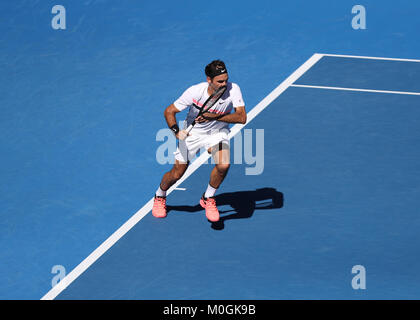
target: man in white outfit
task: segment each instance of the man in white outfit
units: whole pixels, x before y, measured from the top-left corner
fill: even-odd
[[[200,204],[205,209],[207,219],[212,222],[219,221],[219,214],[214,197],[217,190],[226,176],[230,165],[230,154],[228,134],[229,130],[229,123],[240,123],[245,124],[247,117],[241,91],[237,84],[229,82],[227,70],[223,61],[215,60],[205,67],[206,81],[192,86],[185,91],[175,102],[165,109],[164,114],[168,127],[172,130],[179,141],[178,147],[175,153],[175,163],[172,169],[164,174],[155,196],[152,212],[153,216],[160,218],[166,217],[166,192],[174,183],[180,179],[187,169],[189,162],[201,148],[205,148],[214,158],[215,166],[211,172],[209,183],[200,200]],[[210,110],[201,116],[196,118],[201,108],[210,95],[223,86],[226,86],[226,91]],[[183,131],[179,129],[175,114],[189,108]],[[189,134],[185,129],[192,123],[195,118],[197,122]]]

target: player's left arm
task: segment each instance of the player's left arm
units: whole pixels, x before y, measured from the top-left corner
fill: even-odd
[[[212,113],[207,113],[203,114],[203,118],[210,121],[215,120],[230,123],[236,123],[245,124],[247,120],[247,116],[245,108],[245,106],[241,106],[234,108],[235,112],[223,115],[220,115]]]
[[[215,120],[230,123],[236,123],[245,124],[247,120],[247,116],[245,108],[245,104],[243,100],[241,91],[238,85],[234,84],[231,84],[231,89],[230,93],[232,101],[232,105],[235,111],[233,113],[223,114],[222,115],[209,112],[203,114],[203,120],[211,121]]]

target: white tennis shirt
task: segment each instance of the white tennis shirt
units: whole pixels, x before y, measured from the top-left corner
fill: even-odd
[[[189,111],[185,122],[184,123],[184,129],[190,125],[199,113],[199,110],[196,106],[201,108],[209,96],[207,91],[208,87],[208,82],[203,82],[189,87],[174,103],[175,107],[180,111],[182,111],[189,107]],[[241,107],[245,106],[240,88],[237,84],[229,82],[227,84],[227,89],[222,96],[209,111],[215,113],[224,115],[224,114],[230,114],[233,108]],[[208,121],[210,122],[196,123],[192,131],[199,133],[205,133],[225,129],[229,130],[229,123],[218,121]]]

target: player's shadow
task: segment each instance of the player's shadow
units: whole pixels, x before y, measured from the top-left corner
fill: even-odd
[[[249,218],[253,215],[255,210],[261,210],[279,208],[283,208],[284,198],[283,193],[279,192],[273,188],[262,188],[252,191],[242,191],[229,193],[225,193],[215,196],[217,206],[220,207],[228,205],[233,209],[225,210],[219,210],[221,215],[219,222],[212,223],[211,227],[216,230],[220,230],[224,229],[225,220],[244,219]],[[173,211],[194,212],[203,211],[204,209],[198,204],[194,206],[183,205],[175,206],[167,205],[167,212]],[[231,213],[227,215],[223,214]]]

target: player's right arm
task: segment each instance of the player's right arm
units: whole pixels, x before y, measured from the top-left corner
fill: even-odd
[[[177,108],[176,108],[174,104],[172,104],[166,108],[164,112],[164,116],[168,126],[171,129],[175,135],[177,139],[184,140],[188,135],[188,133],[184,130],[179,130],[176,119],[176,113],[180,112],[181,111]]]

